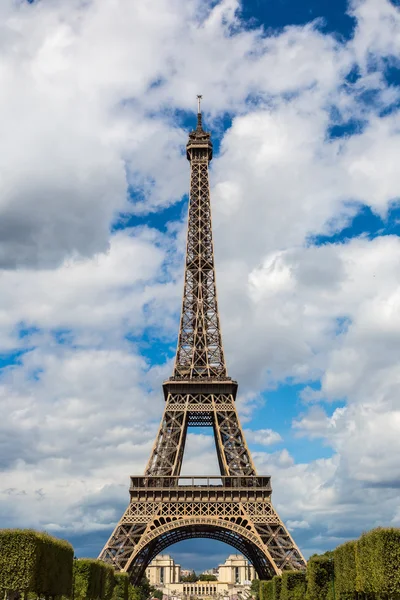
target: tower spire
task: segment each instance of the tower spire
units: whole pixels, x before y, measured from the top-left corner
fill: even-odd
[[[197,129],[189,133],[187,148],[187,156],[191,166],[189,208],[184,291],[180,327],[174,373],[174,377],[187,379],[227,377],[218,313],[212,232],[208,169],[208,165],[212,157],[211,135],[203,130],[201,116],[201,95],[198,95]]]
[[[201,103],[202,95],[197,95],[198,108],[197,115],[197,131],[202,131],[202,122]]]

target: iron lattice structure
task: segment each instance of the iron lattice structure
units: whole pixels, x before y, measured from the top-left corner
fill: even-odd
[[[218,311],[214,262],[208,168],[212,155],[211,135],[203,130],[201,113],[199,108],[196,129],[190,133],[187,145],[187,155],[191,168],[185,279],[180,328],[173,376],[163,384],[166,407],[144,477],[131,477],[130,503],[99,557],[120,571],[129,572],[133,583],[139,582],[147,566],[157,554],[170,545],[187,538],[206,537],[226,542],[244,554],[254,566],[260,578],[267,579],[285,569],[305,569],[305,560],[272,505],[270,477],[258,476],[245,440],[235,405],[237,383],[228,376],[224,357]],[[213,428],[221,477],[180,477],[188,426],[209,426]]]

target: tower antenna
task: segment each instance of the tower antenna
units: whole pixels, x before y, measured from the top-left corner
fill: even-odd
[[[202,120],[201,107],[201,103],[202,95],[197,95],[198,108],[197,119],[197,129],[198,131],[202,131]]]

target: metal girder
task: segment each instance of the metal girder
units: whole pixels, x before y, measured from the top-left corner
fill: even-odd
[[[197,393],[191,394],[169,393],[161,423],[146,471],[146,475],[180,475],[188,424],[194,426],[213,426],[219,467],[222,475],[255,475],[255,468],[242,431],[235,404],[233,394],[207,394]]]
[[[220,327],[217,301],[211,214],[208,167],[212,149],[210,134],[203,131],[201,126],[190,134],[187,146],[187,154],[191,164],[190,193],[184,287],[180,327],[174,372],[174,376],[188,379],[208,377],[226,377],[226,369]]]
[[[190,193],[184,291],[177,351],[173,376],[163,384],[165,409],[144,477],[131,477],[130,503],[99,557],[121,571],[129,572],[134,583],[140,581],[147,565],[163,549],[178,541],[194,537],[206,537],[224,541],[241,551],[254,566],[260,578],[269,578],[285,569],[305,569],[306,562],[271,503],[270,478],[257,475],[240,423],[235,404],[237,383],[227,376],[219,320],[215,277],[208,170],[208,164],[212,157],[211,135],[203,131],[201,114],[198,114],[197,129],[189,134],[187,153],[191,166]],[[192,478],[180,477],[188,426],[212,426],[221,476],[214,478]]]
[[[246,476],[224,476],[211,478],[191,477],[152,476],[132,477],[131,502],[99,558],[114,565],[116,569],[130,573],[133,581],[139,581],[147,565],[158,552],[177,541],[194,537],[207,537],[225,541],[244,553],[253,564],[261,578],[269,578],[274,574],[280,574],[285,568],[300,569],[305,567],[304,559],[283,524],[271,503],[270,477]]]

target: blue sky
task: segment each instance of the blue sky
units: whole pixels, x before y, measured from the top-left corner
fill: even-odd
[[[400,416],[397,357],[400,351],[399,196],[400,8],[388,0],[359,0],[352,2],[274,0],[201,2],[196,0],[152,0],[145,8],[120,0],[120,11],[112,11],[106,1],[10,3],[0,9],[3,104],[3,151],[0,155],[0,271],[3,292],[0,302],[0,401],[5,418],[0,427],[0,526],[37,527],[71,540],[79,556],[96,556],[128,503],[129,475],[143,472],[163,410],[161,382],[172,373],[181,298],[189,168],[183,152],[188,133],[195,122],[195,95],[203,92],[204,120],[213,137],[214,155],[210,170],[217,277],[222,329],[229,374],[239,381],[238,409],[259,473],[272,475],[273,502],[306,556],[330,548],[376,525],[400,525],[398,506]],[[202,540],[183,543],[168,550],[185,567],[204,569],[222,562],[230,550],[221,544]],[[206,430],[189,432],[184,472],[200,474],[204,464],[211,474],[217,463],[212,438]]]
[[[266,28],[273,28],[274,29],[283,28],[289,25],[304,25],[315,19],[321,19],[323,31],[329,32],[346,39],[350,38],[354,30],[355,22],[347,12],[348,2],[340,0],[334,4],[325,0],[316,0],[297,3],[286,0],[273,0],[268,2],[256,1],[243,2],[243,15],[246,19],[255,21]]]

